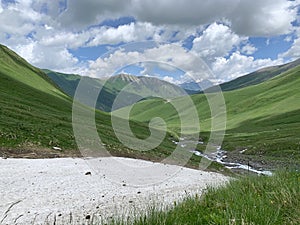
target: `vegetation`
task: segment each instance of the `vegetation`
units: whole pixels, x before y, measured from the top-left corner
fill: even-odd
[[[47,157],[70,156],[74,155],[80,156],[75,139],[72,126],[72,107],[73,99],[64,93],[40,70],[32,66],[16,54],[4,46],[0,46],[0,153],[0,157]],[[170,141],[175,138],[168,132],[160,145],[151,151],[144,151],[132,150],[123,145],[115,135],[111,122],[111,114],[96,110],[95,116],[98,134],[107,149],[112,155],[145,159],[155,161],[160,161],[170,155],[176,146]],[[150,133],[147,123],[134,122],[130,122],[130,126],[135,136],[144,139],[148,137]],[[194,167],[198,167],[201,158],[193,156],[187,166]],[[212,163],[211,170],[223,170],[224,168]],[[50,150],[54,147],[60,147],[62,151]],[[85,106],[82,106],[82,110],[92,110]],[[83,118],[81,123],[85,124],[86,120]],[[126,132],[122,135],[127,135]]]
[[[300,84],[300,65],[274,78],[259,84],[232,91],[224,92],[223,93],[225,99],[227,115],[225,140],[222,147],[226,150],[235,150],[248,149],[244,154],[256,157],[260,155],[264,156],[263,160],[278,160],[290,162],[300,161],[300,138],[298,134],[300,133],[300,107],[299,103],[300,95],[298,88]],[[141,102],[135,105],[131,113],[131,119],[136,121],[145,122],[149,121],[152,117],[161,116],[165,119],[169,129],[175,132],[179,132],[180,122],[177,110],[182,111],[187,115],[191,115],[191,108],[187,106],[187,96],[173,100],[166,104],[165,100],[157,99],[153,99]],[[201,136],[207,140],[211,127],[211,114],[208,102],[206,96],[201,94],[191,96],[191,97],[198,111],[201,128]],[[120,116],[128,109],[124,108],[113,113]],[[172,103],[182,107],[176,110],[171,104]],[[193,122],[184,125],[188,127],[193,127]],[[145,108],[150,109],[145,111]]]
[[[72,127],[72,98],[68,96],[74,88],[78,79],[76,75],[67,77],[71,81],[64,84],[70,89],[61,90],[63,80],[52,80],[42,71],[32,66],[9,49],[0,45],[0,151],[1,155],[35,157],[43,157],[78,154],[77,148]],[[262,156],[264,160],[280,160],[289,163],[300,163],[300,107],[299,103],[300,65],[288,69],[283,73],[258,84],[223,93],[227,109],[227,127],[223,149],[234,151],[242,149],[248,149],[242,154],[253,158]],[[113,222],[113,224],[124,224],[128,222],[136,224],[300,224],[300,204],[300,182],[299,167],[295,171],[280,172],[271,177],[245,177],[238,180],[233,180],[224,187],[217,188],[209,188],[204,195],[189,198],[167,210],[151,209],[145,215],[136,215],[136,217]],[[181,127],[178,111],[190,116],[192,109],[188,107],[187,97],[182,97],[170,100],[155,98],[145,99],[134,106],[130,114],[130,127],[136,137],[144,139],[150,135],[148,124],[153,117],[161,116],[166,122],[168,131],[162,143],[152,151],[135,151],[128,148],[121,143],[115,135],[111,122],[111,117],[116,115],[122,117],[128,108],[122,108],[111,114],[96,110],[96,121],[98,134],[108,150],[114,155],[147,159],[157,161],[167,157],[171,154],[176,146],[170,141],[176,139]],[[205,95],[198,94],[190,96],[198,111],[201,128],[201,136],[205,142],[210,134],[211,122],[211,112]],[[188,166],[196,168],[199,164],[200,157],[192,156]],[[191,119],[185,126],[189,131],[183,135],[188,135],[194,132],[193,127],[194,123]],[[58,153],[46,151],[54,147],[61,147],[63,151]],[[210,170],[225,170],[214,162]],[[80,106],[84,110],[93,110],[85,106]],[[176,110],[172,103],[180,107]],[[114,87],[107,87],[110,92]],[[121,118],[120,123],[127,121]],[[54,74],[59,78],[60,74]]]
[[[1,107],[0,138],[2,149],[21,149],[37,147],[51,148],[57,146],[67,150],[77,149],[72,128],[72,99],[57,87],[65,87],[64,91],[71,95],[78,84],[79,77],[75,75],[67,75],[46,71],[53,80],[49,79],[42,71],[30,65],[23,59],[2,45],[0,55],[1,64],[0,68],[1,80],[1,97],[0,101]],[[277,68],[281,70],[289,68],[286,72],[259,84],[232,91],[224,92],[224,96],[227,110],[227,125],[225,139],[222,148],[233,151],[247,149],[242,156],[271,161],[282,161],[287,164],[300,161],[300,139],[299,135],[300,129],[300,116],[299,93],[298,88],[300,83],[299,71],[300,67],[294,64]],[[166,123],[169,132],[164,141],[158,149],[147,153],[132,152],[119,142],[114,133],[111,126],[111,115],[100,111],[96,113],[97,126],[99,135],[111,151],[121,155],[158,160],[174,151],[174,145],[170,142],[182,132],[178,111],[190,117],[192,111],[188,104],[187,97],[181,97],[170,100],[155,98],[145,99],[134,106],[130,114],[131,123],[131,127],[135,135],[146,138],[149,134],[148,123],[154,117],[162,117]],[[190,96],[198,111],[201,128],[200,136],[206,142],[210,134],[211,122],[211,112],[205,95],[199,94]],[[114,77],[114,81],[106,83],[102,90],[114,96],[122,89],[130,77]],[[184,126],[187,135],[194,132],[195,122],[192,117]],[[129,109],[125,107],[112,113],[120,117]],[[101,81],[89,80],[95,86],[102,85]],[[198,150],[204,150],[205,145],[198,146]],[[175,109],[174,104],[180,107]],[[113,100],[106,97],[102,99]],[[280,162],[275,164],[281,166]]]
[[[166,92],[165,86],[171,92],[180,93],[182,90],[177,86],[155,78],[142,77],[138,77],[131,75],[124,74],[120,74],[106,79],[101,79],[86,77],[84,77],[84,82],[90,87],[90,91],[94,92],[95,94],[99,96],[96,103],[96,108],[103,111],[107,112],[111,112],[113,110],[127,106],[129,106],[136,102],[135,100],[147,98],[152,96],[148,89],[156,88],[155,93],[158,93],[163,91]],[[82,77],[78,75],[72,74],[65,74],[52,71],[48,70],[43,70],[53,82],[54,82],[67,94],[73,98],[79,83]],[[120,93],[124,97],[118,105],[113,105],[116,98]],[[144,87],[151,87],[142,89],[144,90],[139,89],[143,86]],[[148,96],[142,96],[141,94],[146,95]],[[101,90],[99,94],[98,93],[99,90]]]
[[[114,100],[117,94],[120,90],[116,89],[117,87],[121,86],[121,84],[117,85],[115,88],[111,88],[111,85],[103,85],[105,84],[105,80],[101,80],[99,79],[86,77],[85,79],[87,83],[88,83],[90,87],[94,87],[95,89],[90,88],[93,91],[97,91],[101,88],[102,89],[101,94],[101,98],[98,98],[96,108],[107,112],[111,111],[111,108]],[[73,98],[75,94],[76,90],[77,87],[81,79],[81,76],[73,74],[65,74],[52,71],[48,70],[43,70],[49,77],[52,81],[56,83],[64,92]]]
[[[174,207],[166,210],[160,210],[154,207],[150,207],[148,211],[143,215],[137,215],[134,217],[125,218],[110,222],[114,225],[129,224],[140,225],[138,224],[149,225],[159,224],[172,225],[195,224],[253,225],[273,225],[296,224],[300,224],[300,188],[299,184],[300,180],[300,173],[293,171],[282,171],[271,177],[262,177],[252,176],[230,181],[227,185],[216,188],[208,188],[203,196],[192,196],[180,203],[174,203]]]
[[[299,65],[300,64],[300,60],[296,60],[296,61],[282,65],[265,68],[262,69],[249,74],[238,78],[220,85],[222,91],[227,91],[234,90],[242,88],[253,85],[259,84],[270,79]]]
[[[0,50],[0,77],[1,81],[0,90],[0,118],[0,139],[1,147],[9,147],[44,146],[51,146],[62,145],[67,148],[75,148],[75,145],[70,123],[71,119],[71,108],[72,100],[55,86],[44,73],[28,64],[27,62],[5,47],[1,45]]]

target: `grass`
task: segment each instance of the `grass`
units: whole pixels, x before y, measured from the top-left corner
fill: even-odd
[[[73,100],[65,94],[40,70],[32,66],[13,52],[1,45],[0,54],[0,81],[0,107],[0,143],[3,148],[20,148],[33,146],[40,147],[46,147],[59,146],[65,149],[77,150],[77,147],[72,128],[72,108]],[[98,126],[99,134],[112,149],[116,146],[120,144],[114,135],[111,125],[111,115],[100,111],[96,111],[96,118]],[[132,128],[143,134],[147,135],[149,129],[143,124],[134,123]],[[89,109],[85,107],[81,108]]]
[[[300,61],[298,60],[282,65],[269,67],[265,68],[262,69],[249,74],[238,78],[228,82],[221,84],[220,86],[223,91],[227,91],[234,90],[242,88],[253,85],[259,84],[272,78],[282,73],[299,65]]]
[[[32,66],[13,52],[4,46],[0,46],[0,153],[0,157],[14,156],[17,157],[47,157],[68,156],[80,156],[74,134],[72,124],[72,108],[73,100],[61,90],[40,70]],[[106,149],[114,156],[119,156],[137,158],[154,161],[160,161],[170,155],[174,150],[176,146],[171,142],[173,138],[171,133],[167,133],[161,144],[151,151],[144,151],[132,150],[123,145],[116,136],[112,127],[110,114],[97,110],[96,109],[95,118],[97,126],[98,135],[106,145]],[[135,136],[144,139],[150,135],[150,131],[147,123],[135,122],[130,122],[130,126]],[[197,168],[201,158],[193,156],[188,164],[191,167]],[[212,164],[210,168],[213,170],[225,170],[218,165]],[[62,148],[63,152],[49,151],[54,147],[58,147]],[[93,137],[89,137],[84,141],[93,142]],[[81,110],[92,110],[87,107],[81,106]],[[86,125],[86,119],[82,118],[82,126]],[[124,131],[123,135],[128,135]]]
[[[273,225],[296,224],[300,224],[300,173],[293,171],[281,171],[270,177],[262,177],[252,176],[230,181],[227,185],[216,188],[208,188],[202,196],[189,197],[180,203],[175,203],[173,207],[166,210],[160,210],[154,207],[150,207],[148,211],[143,215],[136,215],[132,218],[118,219],[110,223],[113,225],[121,225],[130,224],[139,225],[141,224],[146,225],[163,224],[167,225],[200,224],[212,224],[250,225]]]
[[[28,64],[27,62],[5,47],[1,45],[0,54],[0,59],[1,63],[0,70],[0,78],[1,82],[0,89],[0,143],[2,148],[20,148],[28,146],[38,146],[49,147],[61,145],[66,148],[74,148],[75,144],[70,123],[71,119],[71,108],[72,100],[55,86],[44,73]]]
[[[72,99],[64,93],[41,71],[28,63],[5,47],[0,46],[0,149],[14,149],[14,151],[35,148],[51,148],[56,145],[66,150],[76,151],[77,147],[72,128]],[[168,210],[153,209],[147,212],[147,216],[137,216],[132,220],[133,224],[300,224],[300,177],[299,172],[280,172],[271,177],[248,177],[232,181],[227,186],[216,189],[211,188],[206,191],[205,195],[189,198]],[[227,110],[227,129],[223,148],[230,150],[242,148],[248,148],[245,154],[254,155],[260,154],[271,160],[279,159],[286,160],[289,156],[291,161],[300,161],[300,107],[299,103],[300,67],[296,67],[283,74],[260,84],[224,93]],[[158,161],[170,155],[176,146],[169,140],[181,132],[178,113],[171,104],[161,99],[151,99],[136,104],[131,114],[131,119],[130,125],[134,135],[145,140],[149,135],[148,123],[153,116],[161,116],[167,123],[169,132],[161,144],[153,150],[145,152],[129,150],[117,139],[111,125],[111,115],[100,111],[96,112],[96,121],[98,133],[112,155],[147,159]],[[204,95],[195,95],[191,97],[197,107],[201,128],[201,134],[206,142],[210,129],[210,110]],[[173,100],[180,107],[176,109],[186,115],[190,115],[191,111],[188,107],[185,97]],[[199,165],[200,157],[193,156],[188,165],[193,168]],[[190,120],[185,126],[192,134],[194,122]],[[210,169],[219,171],[225,169],[213,163]],[[127,224],[125,220],[112,223],[114,224]],[[126,108],[116,112],[121,114]],[[91,110],[84,107],[83,110]]]
[[[168,91],[171,93],[178,93],[179,88],[175,85],[168,84],[167,86],[166,83],[167,82],[152,78],[144,77],[139,78],[132,75],[120,74],[111,77],[107,79],[100,79],[88,77],[85,77],[85,81],[89,86],[91,91],[96,93],[101,87],[101,91],[97,100],[96,108],[103,111],[107,112],[111,112],[113,109],[120,108],[131,105],[138,99],[146,97],[150,97],[155,93],[166,93],[165,87],[168,87]],[[67,94],[73,98],[79,83],[82,77],[78,75],[72,74],[65,74],[44,69],[44,71],[50,79],[54,82]],[[118,98],[119,101],[117,105],[114,105],[116,99],[117,99],[118,94],[124,98]],[[141,86],[141,82],[143,84],[143,88],[141,90]],[[149,93],[149,88],[153,91]],[[141,97],[141,94],[146,95]],[[132,84],[133,80],[135,83]]]
[[[226,132],[224,141],[222,145],[223,149],[232,151],[242,149],[249,149],[244,154],[253,155],[262,155],[268,158],[277,157],[278,160],[283,160],[291,158],[300,163],[300,104],[299,106],[300,94],[298,88],[300,85],[300,66],[297,66],[274,78],[259,84],[232,91],[223,92],[226,106]],[[131,119],[136,121],[145,122],[156,116],[162,116],[165,120],[169,130],[175,133],[180,133],[180,126],[182,126],[177,111],[182,112],[186,115],[191,115],[192,109],[187,104],[187,97],[172,99],[173,103],[180,106],[177,110],[170,104],[158,99],[152,99],[136,104],[131,112]],[[206,96],[202,94],[190,96],[198,111],[199,118],[201,129],[200,136],[207,140],[210,134],[211,124],[211,113]],[[192,133],[194,124],[191,119],[191,122],[183,125]],[[117,115],[121,116],[128,109],[124,108],[113,112]],[[206,94],[209,96],[214,94]],[[146,108],[150,110],[143,110]]]

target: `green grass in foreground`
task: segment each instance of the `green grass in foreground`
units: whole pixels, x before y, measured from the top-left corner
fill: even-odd
[[[233,180],[223,187],[215,188],[209,188],[203,196],[190,197],[168,210],[157,210],[153,208],[146,212],[147,216],[137,216],[134,218],[110,222],[115,225],[132,224],[137,225],[168,224],[173,225],[178,224],[220,224],[267,225],[300,224],[300,172],[285,172],[277,172],[274,176],[270,177],[261,176],[245,177],[237,180]]]

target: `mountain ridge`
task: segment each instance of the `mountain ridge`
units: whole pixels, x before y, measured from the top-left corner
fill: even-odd
[[[234,90],[223,92],[226,108],[226,130],[225,139],[222,145],[222,149],[235,152],[234,158],[244,158],[246,165],[248,156],[258,160],[262,166],[259,155],[265,160],[274,160],[282,165],[286,161],[292,161],[291,157],[300,162],[300,139],[298,135],[300,132],[300,107],[299,103],[300,95],[299,91],[300,81],[300,65],[299,65],[261,83]],[[165,100],[152,99],[136,104],[130,112],[130,119],[141,122],[148,122],[154,117],[162,117],[165,121],[169,128],[175,132],[181,131],[177,128],[181,126],[177,111],[190,116],[190,107],[186,106],[186,96],[172,100],[182,108],[176,110],[170,106],[173,104],[166,104]],[[210,105],[207,99],[206,95],[215,95],[212,93],[190,95],[198,111],[200,126],[203,139],[207,142],[210,132],[212,119],[211,118]],[[119,116],[125,115],[127,108],[123,108],[114,112]],[[247,149],[243,155],[238,152],[243,149]],[[194,124],[184,124],[183,126],[188,127]],[[144,110],[145,108],[150,110]]]
[[[273,78],[283,73],[288,70],[300,65],[300,59],[297,59],[297,60],[284,64],[273,66],[263,68],[235,79],[218,85],[221,89],[223,91],[228,91],[235,90],[249,86],[256,85]],[[207,88],[204,92],[209,92],[214,90],[215,89],[214,85],[213,87]]]
[[[85,82],[90,86],[97,88],[94,91],[101,89],[101,91],[98,98],[96,107],[101,110],[108,112],[110,112],[112,109],[114,101],[118,95],[122,91],[127,97],[127,99],[123,98],[124,102],[119,105],[123,107],[131,104],[135,102],[134,99],[139,99],[141,95],[143,99],[151,96],[142,96],[147,94],[151,95],[150,89],[152,89],[152,93],[169,96],[171,97],[173,92],[174,96],[182,95],[186,95],[186,92],[176,85],[160,79],[153,77],[136,76],[127,74],[118,74],[108,78],[100,79],[98,78],[84,77]],[[47,74],[50,79],[54,82],[66,93],[70,96],[73,97],[82,76],[73,74],[65,74],[44,69],[43,71]]]
[[[75,139],[73,128],[73,110],[74,104],[73,99],[58,89],[50,82],[40,76],[41,71],[26,62],[21,57],[15,61],[10,59],[10,56],[16,54],[8,48],[4,51],[0,47],[0,157],[35,158],[74,157],[83,157],[77,146],[78,139]],[[150,152],[143,152],[130,149],[122,144],[116,136],[113,129],[110,114],[76,103],[76,109],[81,112],[93,112],[95,118],[96,130],[103,144],[94,149],[94,146],[89,150],[98,155],[109,155],[136,158],[153,161],[159,161],[167,157],[173,151],[174,146],[170,139],[170,134],[167,133],[161,144]],[[131,130],[137,138],[146,139],[149,135],[149,130],[147,124],[129,121]],[[88,132],[95,129],[95,127],[87,124],[88,118],[83,113],[80,120],[75,122],[83,129]],[[88,143],[94,143],[94,138],[88,135],[85,139]],[[121,134],[130,140],[126,132]],[[102,152],[104,144],[106,151]],[[120,123],[127,122],[120,119]],[[9,50],[9,54],[5,53]]]

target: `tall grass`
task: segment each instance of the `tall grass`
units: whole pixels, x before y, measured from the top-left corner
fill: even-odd
[[[112,221],[111,224],[116,225],[132,224],[137,225],[141,224],[145,225],[164,224],[168,225],[185,224],[221,224],[244,225],[248,224],[259,225],[265,225],[300,224],[300,172],[290,172],[286,171],[277,173],[271,177],[259,177],[255,176],[242,178],[237,180],[233,180],[223,187],[213,188],[209,188],[204,195],[200,196],[190,197],[185,200],[181,203],[176,205],[169,211],[151,209],[146,212],[144,216],[137,216],[133,219],[126,220]]]

